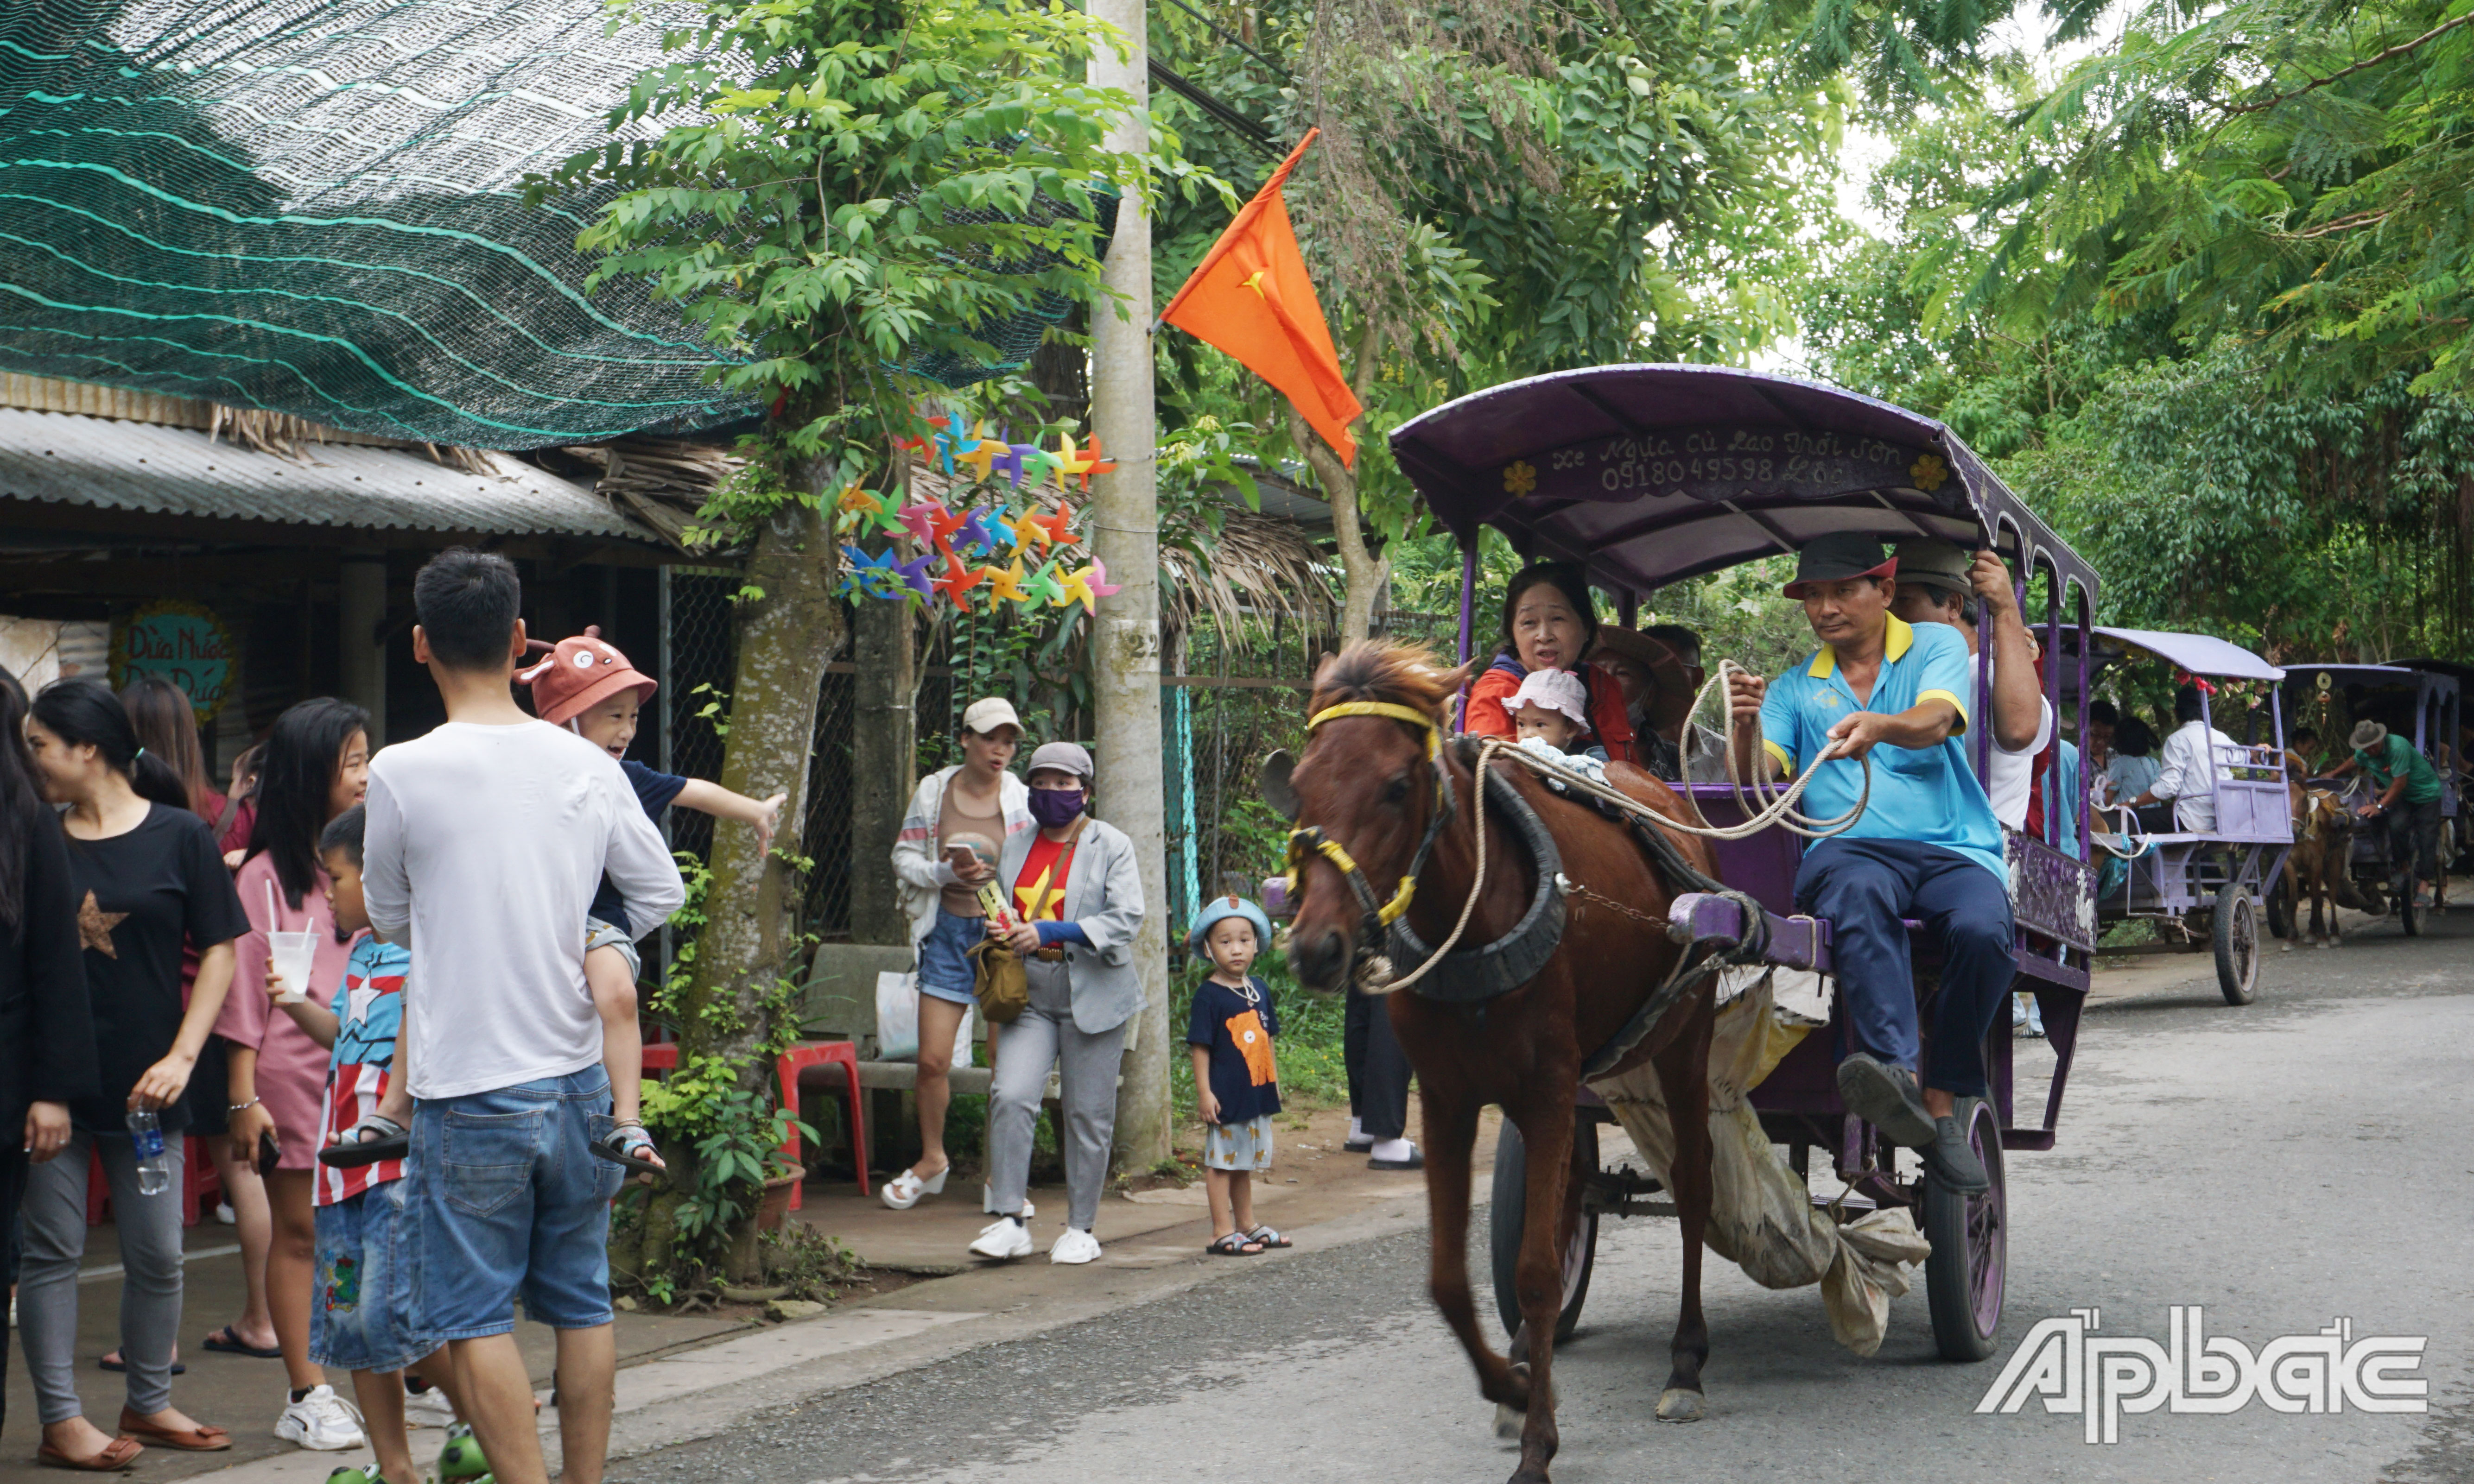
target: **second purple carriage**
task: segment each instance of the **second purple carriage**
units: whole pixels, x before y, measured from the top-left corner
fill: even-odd
[[[1893,540],[1923,536],[2001,552],[2019,577],[2047,657],[2087,656],[2098,576],[1941,423],[1872,398],[1796,379],[1698,366],[1613,366],[1528,378],[1460,398],[1400,426],[1390,438],[1396,461],[1465,552],[1459,651],[1468,658],[1481,531],[1493,525],[1524,558],[1579,562],[1630,625],[1641,602],[1668,584],[1797,549],[1829,532],[1861,532]],[[1932,1247],[1926,1277],[1935,1342],[1945,1357],[1975,1361],[1993,1353],[2001,1318],[2010,1214],[2003,1156],[2052,1146],[2088,982],[2098,922],[2083,797],[2056,746],[2040,759],[2041,829],[2007,832],[2006,856],[2016,929],[2017,989],[2038,998],[2054,1062],[2040,1107],[2016,1108],[2008,1017],[1989,1036],[1990,1097],[1961,1106],[1971,1139],[1993,1180],[1987,1192],[1957,1196],[1924,1179],[1840,1105],[1831,1071],[1853,1041],[1843,1007],[1786,1054],[1751,1093],[1763,1133],[1804,1173],[1818,1150],[1842,1184],[1829,1209],[1842,1221],[1890,1206],[1912,1209]],[[1720,876],[1769,913],[1767,962],[1798,970],[1830,970],[1828,924],[1791,916],[1801,841],[1783,828],[1718,844]],[[1577,1227],[1566,1234],[1564,1329],[1576,1321],[1587,1293],[1598,1217],[1655,1210],[1655,1182],[1592,1158],[1602,1107],[1581,1133],[1588,1188]],[[1521,1232],[1522,1148],[1508,1122],[1497,1151],[1492,1221],[1497,1293],[1508,1328],[1517,1324],[1508,1261]],[[1750,929],[1734,900],[1695,894],[1675,902],[1670,928],[1680,940],[1742,940]],[[1712,826],[1742,821],[1737,789],[1718,779],[1684,785]],[[2041,684],[2054,714],[2087,688],[2085,658],[2065,687],[2062,663],[2048,663]],[[1937,989],[1929,957],[1919,954],[1916,994],[1926,1002]],[[1979,646],[1977,716],[1990,686],[1991,643]],[[1980,727],[1971,748],[1981,772],[1992,729]]]

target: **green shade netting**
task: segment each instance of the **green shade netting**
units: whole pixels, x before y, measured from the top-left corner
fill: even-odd
[[[521,180],[609,136],[605,118],[638,72],[661,60],[656,27],[631,25],[609,36],[601,0],[10,0],[0,6],[0,369],[279,411],[360,433],[478,446],[523,449],[644,431],[676,434],[746,419],[756,412],[703,382],[716,356],[682,318],[633,282],[582,292],[592,263],[573,247],[597,200],[524,206]]]

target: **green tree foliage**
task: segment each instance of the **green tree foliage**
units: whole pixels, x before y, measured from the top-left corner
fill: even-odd
[[[1831,88],[1797,72],[1783,32],[1757,3],[1635,0],[1588,9],[1529,2],[1452,11],[1397,0],[1284,0],[1265,6],[1209,6],[1202,21],[1165,4],[1154,12],[1152,53],[1259,129],[1259,135],[1167,92],[1153,99],[1199,160],[1238,182],[1258,179],[1309,126],[1325,132],[1288,188],[1291,208],[1353,387],[1369,410],[1355,470],[1345,470],[1250,378],[1184,336],[1165,336],[1172,419],[1239,406],[1266,432],[1262,454],[1307,461],[1335,507],[1354,634],[1389,568],[1371,547],[1419,524],[1411,491],[1380,441],[1388,428],[1462,391],[1544,371],[1630,359],[1737,360],[1793,324],[1793,301],[1780,291],[1811,246],[1810,224],[1826,218],[1824,156],[1838,116]],[[1161,296],[1173,293],[1226,222],[1225,211],[1201,203],[1163,213],[1158,252]]]
[[[2462,456],[2464,403],[2417,382],[2412,366],[2313,340],[2260,300],[2237,308],[2231,281],[2262,266],[2236,255],[2197,254],[2170,291],[2146,277],[2117,220],[2098,230],[2066,229],[2110,169],[2120,183],[2141,178],[2145,164],[2091,161],[2084,141],[2047,129],[2070,83],[2048,96],[1940,111],[1905,135],[1871,190],[1891,229],[1844,254],[1805,293],[1806,344],[1818,371],[1843,383],[1940,417],[1996,465],[2100,570],[2109,621],[2217,632],[2283,656],[2353,658],[2460,651],[2465,643],[2465,557],[2474,462]],[[2072,78],[2119,77],[2142,43],[2135,26],[2122,51],[2084,62]],[[2124,88],[2121,114],[2154,114],[2164,104]],[[2024,90],[2028,79],[2014,67],[2000,81]]]

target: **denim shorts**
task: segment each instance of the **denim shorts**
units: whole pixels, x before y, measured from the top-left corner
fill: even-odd
[[[923,995],[964,1005],[975,1003],[975,970],[967,950],[986,935],[986,919],[959,917],[939,906],[934,925],[918,946],[918,989]]]
[[[310,1352],[315,1363],[350,1371],[396,1372],[424,1357],[438,1347],[420,1340],[411,1328],[403,1233],[407,1180],[398,1179],[315,1210],[315,1265]]]
[[[599,919],[589,916],[586,922],[587,931],[586,953],[604,947],[616,948],[627,962],[631,983],[642,978],[642,958],[635,941],[625,930]]]
[[[439,1343],[510,1332],[519,1296],[529,1318],[561,1329],[589,1328],[613,1322],[606,1250],[611,1204],[624,1181],[622,1166],[594,1157],[589,1144],[614,1128],[607,1073],[597,1065],[571,1073],[494,1090],[417,1103],[407,1178],[417,1329]]]

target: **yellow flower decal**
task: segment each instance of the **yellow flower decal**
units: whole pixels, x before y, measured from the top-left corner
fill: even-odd
[[[1920,456],[1909,471],[1917,489],[1928,493],[1937,490],[1949,477],[1949,468],[1939,457],[1928,453]]]
[[[1506,491],[1516,497],[1527,495],[1537,488],[1538,478],[1536,468],[1526,461],[1516,461],[1505,467],[1503,474],[1504,488]]]

